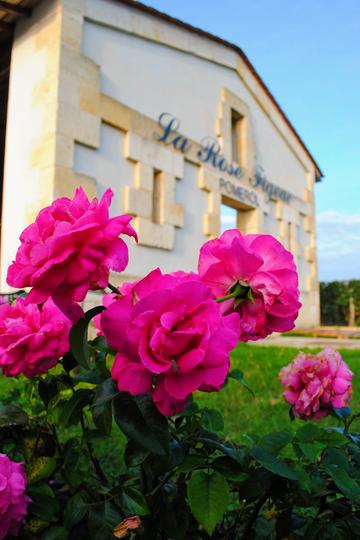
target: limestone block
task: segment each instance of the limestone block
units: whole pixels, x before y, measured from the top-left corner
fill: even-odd
[[[210,170],[205,166],[201,166],[199,170],[198,179],[198,184],[199,188],[207,191],[216,192],[220,192],[219,179],[219,175]]]
[[[56,133],[48,133],[33,142],[30,157],[30,167],[46,167],[51,165],[55,162],[56,148]]]
[[[89,176],[73,172],[72,168],[67,167],[55,166],[54,193],[54,198],[64,196],[73,197],[76,188],[82,186],[90,200],[96,196],[97,196],[97,187],[96,180]]]
[[[174,248],[175,236],[175,230],[173,226],[169,224],[156,224],[149,220],[140,216],[139,216],[134,219],[134,224],[139,236],[139,245],[142,245],[151,247],[155,247],[167,250],[171,250]]]
[[[316,262],[316,247],[314,246],[307,246],[305,250],[305,252],[306,260],[309,262]]]
[[[164,222],[179,228],[183,227],[184,223],[184,208],[182,204],[173,203],[169,205],[164,205],[163,213],[164,217]]]
[[[59,103],[58,132],[66,134],[72,137],[76,141],[93,148],[98,148],[100,145],[100,137],[101,119],[93,114],[83,111],[64,103]]]
[[[124,206],[125,212],[146,218],[151,220],[152,214],[152,193],[149,191],[141,189],[136,189],[129,186],[125,186],[124,191]]]
[[[314,231],[315,228],[314,223],[314,217],[311,215],[306,215],[304,218],[304,229],[305,231],[310,233],[310,232]]]
[[[221,226],[220,214],[209,213],[205,213],[203,217],[203,226],[204,234],[208,236],[217,236],[220,234]]]
[[[153,166],[155,169],[169,173],[176,177],[181,178],[183,177],[183,163],[184,159],[182,155],[176,152],[160,146],[157,142],[142,138],[142,137],[131,132],[128,132],[126,136],[125,145],[125,157],[130,160],[138,162],[141,161],[146,164]]]
[[[153,189],[154,171],[152,166],[145,164],[141,162],[137,162],[135,166],[135,177],[134,179],[135,187],[150,191],[152,192]]]

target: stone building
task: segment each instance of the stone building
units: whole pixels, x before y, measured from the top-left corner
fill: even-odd
[[[314,188],[322,173],[306,146],[242,50],[232,44],[132,0],[12,0],[0,4],[0,76],[1,116],[0,137],[6,140],[4,163],[0,152],[2,203],[1,226],[1,286],[4,291],[7,266],[14,256],[20,231],[33,220],[38,210],[60,195],[72,195],[75,187],[82,184],[89,196],[101,195],[108,185],[114,190],[113,213],[131,212],[139,235],[139,245],[130,245],[130,263],[122,278],[142,276],[157,264],[165,271],[196,269],[198,248],[208,239],[219,234],[233,212],[234,223],[244,233],[272,233],[292,251],[298,266],[303,307],[298,323],[301,328],[319,323],[319,301],[316,246]]]

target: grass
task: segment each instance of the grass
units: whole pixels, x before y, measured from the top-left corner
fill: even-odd
[[[200,404],[219,409],[223,412],[225,423],[225,432],[231,440],[241,442],[244,435],[259,437],[271,431],[288,430],[295,430],[302,421],[297,420],[292,423],[289,419],[289,408],[282,398],[282,388],[278,379],[278,374],[281,368],[289,363],[299,351],[295,348],[263,347],[240,344],[232,354],[232,369],[236,368],[242,370],[246,382],[255,393],[255,398],[235,380],[229,380],[227,387],[219,393],[209,394],[200,393],[195,397]],[[353,397],[350,405],[354,411],[360,412],[360,350],[344,350],[340,353],[355,374],[353,382]],[[334,418],[328,421],[334,425]]]
[[[282,389],[278,379],[279,370],[293,359],[299,350],[293,348],[263,347],[240,344],[232,354],[232,369],[236,368],[242,370],[246,382],[256,394],[254,398],[239,382],[230,379],[226,388],[216,394],[197,393],[195,398],[199,405],[218,409],[223,413],[225,422],[225,433],[230,439],[239,443],[243,441],[244,435],[259,437],[271,431],[285,430],[295,430],[301,421],[290,422],[288,413],[289,409],[282,397]],[[23,391],[23,379],[7,379],[3,376],[0,380],[0,402],[5,403],[13,403],[17,402],[21,405],[25,405],[27,401]],[[342,350],[342,356],[355,374],[353,385],[353,398],[351,404],[353,410],[360,412],[360,350]],[[330,423],[334,423],[334,419],[330,419]]]

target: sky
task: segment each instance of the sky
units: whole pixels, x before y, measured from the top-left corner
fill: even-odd
[[[147,4],[232,42],[241,47],[267,85],[311,152],[326,177],[316,186],[319,274],[321,280],[360,278],[360,0],[354,0],[221,0],[142,0]]]

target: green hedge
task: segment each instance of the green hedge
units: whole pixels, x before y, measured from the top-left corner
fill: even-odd
[[[360,325],[360,280],[352,280],[348,281],[321,282],[320,285],[321,322],[324,325],[349,325],[349,308],[350,298],[353,298],[355,309],[355,321],[356,325]]]

